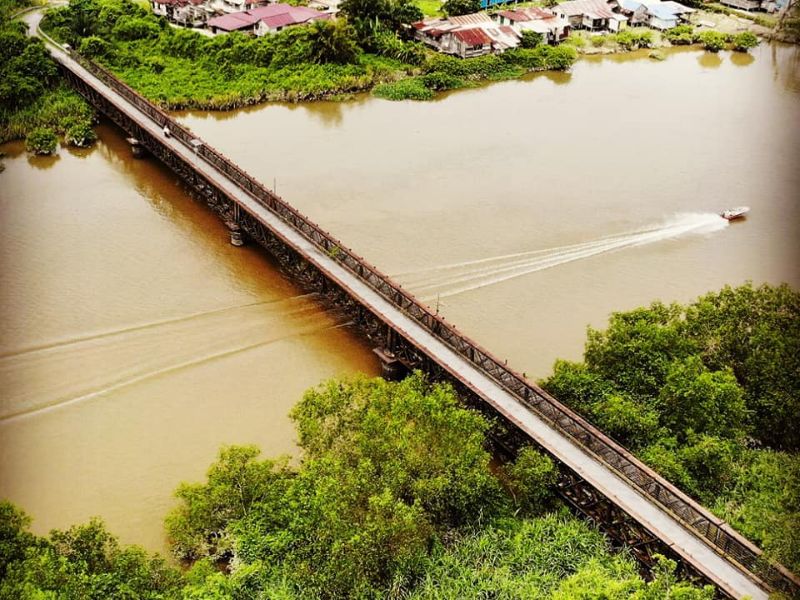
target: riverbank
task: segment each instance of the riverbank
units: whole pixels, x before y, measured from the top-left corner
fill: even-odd
[[[36,154],[52,154],[56,150],[59,135],[67,145],[82,147],[92,144],[95,139],[93,128],[96,118],[95,111],[65,84],[40,40],[26,35],[25,26],[16,19],[33,8],[26,9],[22,8],[27,2],[4,1],[0,6],[0,35],[3,59],[0,63],[0,143],[26,138],[28,149]]]

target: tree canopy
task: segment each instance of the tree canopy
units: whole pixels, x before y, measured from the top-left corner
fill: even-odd
[[[751,470],[764,470],[766,463],[757,458],[761,447],[770,447],[791,464],[800,445],[800,294],[785,285],[755,287],[749,284],[708,294],[687,305],[654,303],[650,306],[612,315],[607,330],[589,329],[583,363],[556,361],[553,375],[542,383],[548,391],[595,422],[600,428],[635,451],[645,461],[682,489],[724,514],[735,515],[734,524],[764,546],[775,557],[797,570],[800,541],[784,527],[771,534],[754,524],[765,522],[783,523],[797,512],[787,508],[786,497],[797,497],[798,479],[787,471],[780,477],[773,468],[768,472],[782,484],[767,484],[754,493],[766,514],[738,507],[749,504],[740,491],[753,488],[755,479]],[[782,485],[794,491],[778,491]]]

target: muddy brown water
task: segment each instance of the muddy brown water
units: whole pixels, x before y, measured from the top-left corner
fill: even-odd
[[[686,302],[709,290],[746,281],[800,284],[798,237],[800,233],[800,54],[797,47],[762,45],[750,55],[675,50],[659,63],[641,54],[582,59],[569,74],[544,74],[445,95],[430,103],[394,103],[361,96],[349,102],[262,106],[232,113],[183,113],[183,122],[374,263],[426,299],[458,327],[529,376],[546,376],[555,357],[580,358],[587,325],[602,326],[609,314],[658,300]],[[190,198],[171,172],[149,160],[133,161],[120,131],[102,125],[97,148],[46,159],[26,158],[18,145],[6,145],[5,171],[0,176],[2,338],[0,342],[0,493],[32,513],[39,533],[101,515],[124,541],[164,549],[162,521],[179,481],[200,479],[222,443],[257,443],[269,455],[294,452],[294,432],[287,413],[305,389],[332,375],[378,371],[369,347],[331,314],[285,279],[257,248],[233,249],[220,222]],[[752,207],[747,220],[729,225],[714,213],[738,204]]]

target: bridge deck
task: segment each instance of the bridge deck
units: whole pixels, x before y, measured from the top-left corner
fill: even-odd
[[[756,600],[767,600],[768,594],[736,566],[717,553],[698,536],[685,527],[671,514],[649,500],[629,482],[568,437],[552,427],[474,365],[451,349],[321,250],[293,228],[245,192],[224,174],[175,138],[164,138],[161,126],[95,77],[58,47],[48,44],[49,49],[57,61],[104,95],[141,127],[162,140],[175,153],[233,198],[244,208],[298,251],[311,263],[391,324],[457,378],[487,401],[498,411],[654,534],[685,560],[728,594],[736,598],[748,596]],[[37,30],[41,15],[37,12],[25,16],[33,31]]]

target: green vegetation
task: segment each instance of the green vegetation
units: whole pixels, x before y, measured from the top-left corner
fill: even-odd
[[[718,52],[726,47],[727,37],[723,34],[717,31],[707,30],[709,31],[704,31],[698,34],[696,39],[702,44],[705,49],[711,52]]]
[[[76,599],[134,598],[145,600],[162,600],[178,598],[182,576],[178,571],[168,566],[163,559],[150,555],[138,547],[121,548],[116,538],[107,532],[100,521],[94,520],[85,525],[73,527],[66,531],[55,530],[46,538],[34,536],[27,530],[31,519],[7,502],[1,501],[0,506],[0,600],[32,600],[57,598]]]
[[[509,50],[499,55],[488,55],[467,59],[460,59],[445,55],[437,55],[430,57],[422,68],[423,74],[393,83],[380,85],[375,88],[374,92],[377,96],[393,100],[411,99],[416,100],[433,98],[435,91],[454,89],[471,86],[481,81],[510,79],[518,77],[528,72],[544,70],[566,70],[573,64],[577,57],[575,50],[568,46],[540,46],[530,49],[520,48]]]
[[[319,22],[307,27],[290,28],[278,34],[258,38],[236,33],[209,38],[192,31],[176,29],[127,0],[72,0],[71,5],[49,11],[42,25],[53,37],[78,49],[80,53],[109,67],[130,85],[166,108],[233,108],[266,100],[294,101],[344,95],[377,87],[376,94],[384,98],[425,100],[433,97],[433,92],[472,84],[476,81],[513,78],[532,70],[569,68],[575,58],[571,49],[530,47],[507,55],[482,57],[465,69],[464,75],[452,76],[442,57],[425,49],[421,44],[406,40],[406,24],[423,16],[411,0],[346,0],[341,7],[347,19]]]
[[[424,16],[429,17],[437,16],[441,15],[441,10],[442,4],[441,0],[416,0],[415,4],[420,9]]]
[[[746,31],[734,35],[732,41],[732,46],[735,51],[746,52],[750,49],[759,45],[759,41],[756,35],[748,31]]]
[[[800,465],[800,349],[800,294],[785,286],[745,286],[713,292],[686,306],[655,303],[649,307],[612,315],[607,331],[589,330],[583,363],[557,361],[553,375],[542,384],[562,402],[581,412],[681,488],[728,519],[769,554],[796,571],[800,566],[800,537],[789,524],[799,519]]]
[[[65,87],[59,79],[55,63],[50,58],[41,41],[27,36],[24,25],[8,19],[19,8],[21,3],[6,2],[1,5],[2,15],[0,22],[0,142],[28,137],[27,148],[37,154],[49,154],[55,151],[57,146],[56,134],[64,135],[70,127],[75,135],[66,137],[67,144],[79,141],[84,145],[92,142],[94,134],[91,130],[94,114],[87,104],[76,94]]]
[[[303,453],[300,463],[292,466],[287,459],[261,460],[255,447],[223,447],[204,484],[182,484],[176,493],[181,504],[166,519],[175,556],[192,564],[182,573],[136,548],[122,548],[98,521],[40,538],[28,533],[29,519],[7,503],[0,503],[0,600],[51,598],[123,598],[203,600],[343,598],[480,599],[489,597],[558,599],[595,598],[654,600],[667,597],[708,600],[714,596],[711,586],[701,589],[676,580],[674,563],[661,559],[654,580],[645,584],[628,553],[612,554],[604,536],[559,505],[550,490],[558,475],[552,460],[531,448],[523,448],[514,461],[490,468],[490,456],[485,449],[488,421],[478,413],[461,407],[450,386],[428,384],[418,372],[399,384],[368,378],[329,382],[307,393],[292,413]]]
[[[66,143],[74,145],[89,145],[94,139],[92,128],[94,113],[78,95],[67,89],[59,79],[57,69],[40,40],[27,36],[23,23],[9,20],[14,13],[23,3],[6,1],[0,5],[1,14],[0,19],[0,143],[11,140],[27,138],[27,149],[37,154],[51,154],[57,147],[56,134],[65,136]],[[72,130],[72,134],[67,136],[67,130]]]
[[[40,127],[29,132],[26,138],[26,149],[33,154],[42,155],[49,155],[55,153],[58,143],[58,138],[53,130],[45,127]]]
[[[448,16],[457,16],[476,13],[481,10],[481,4],[480,0],[446,0],[442,6],[442,11]]]

